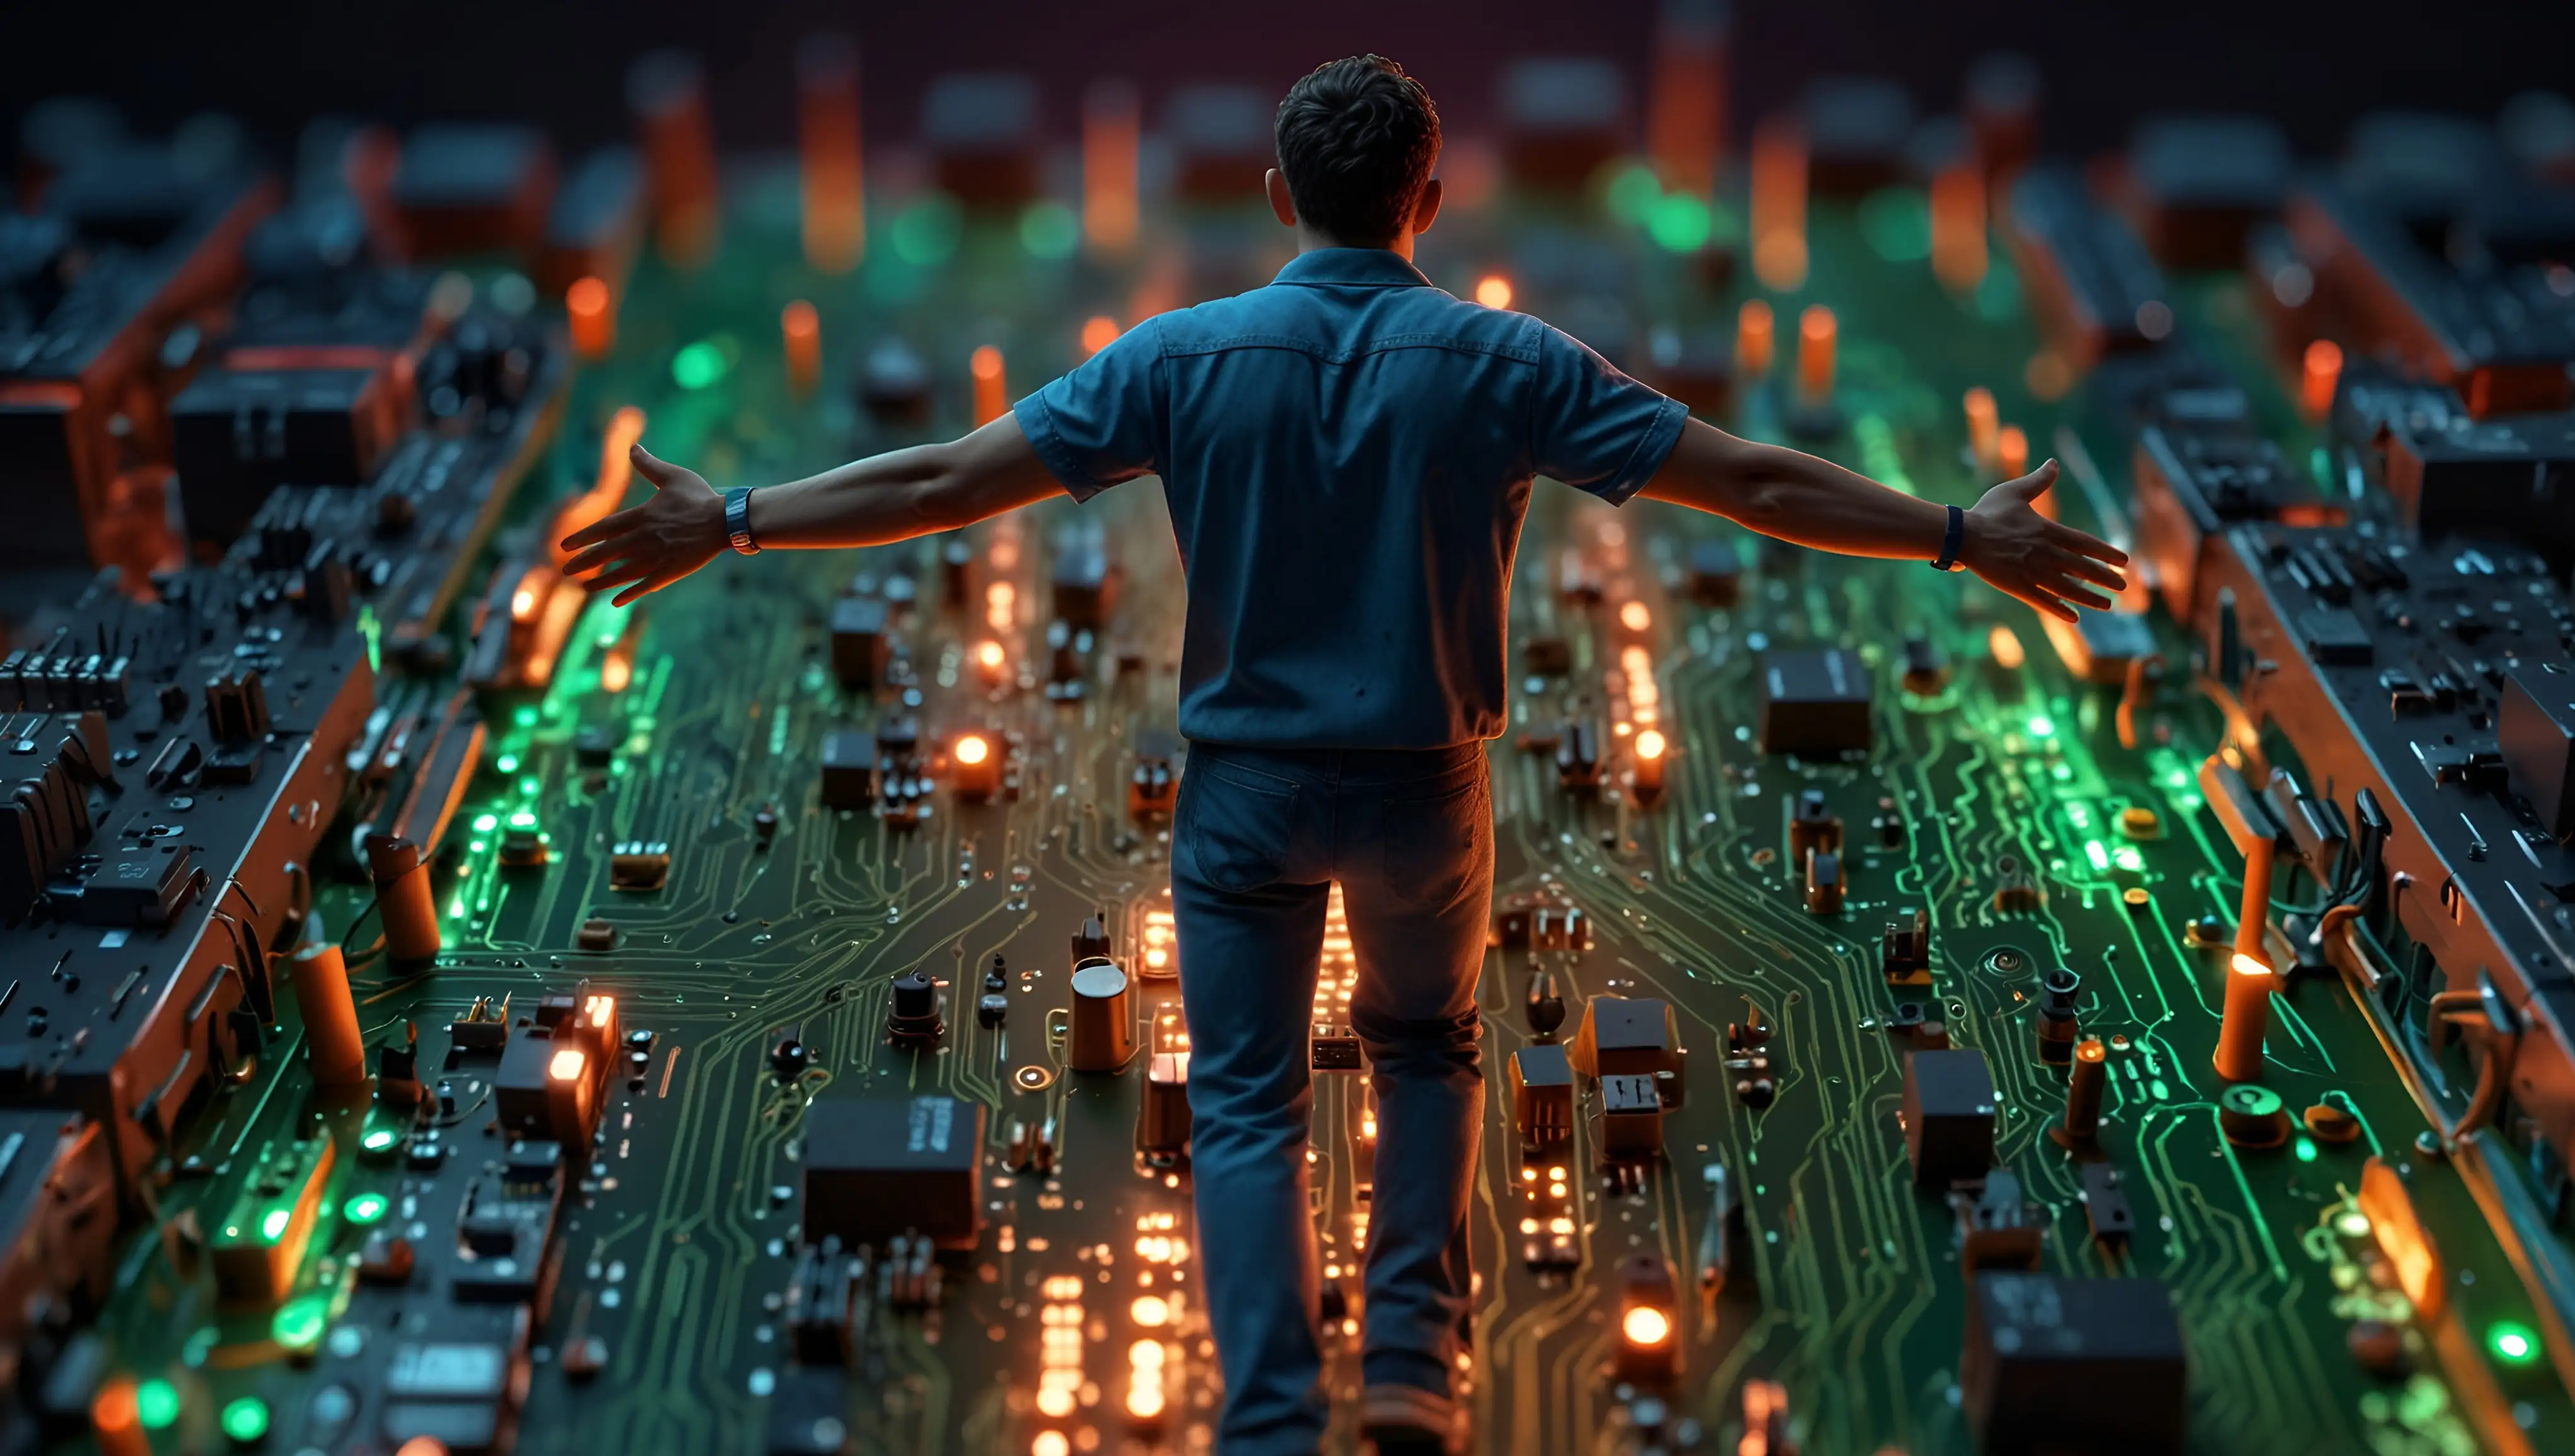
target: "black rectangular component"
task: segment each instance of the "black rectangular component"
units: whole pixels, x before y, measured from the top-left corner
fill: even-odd
[[[890,654],[887,635],[890,616],[889,604],[879,597],[848,596],[836,601],[831,616],[831,656],[834,675],[845,692],[859,694],[871,692],[882,682]]]
[[[825,739],[821,767],[821,800],[826,808],[858,810],[872,807],[876,797],[878,753],[874,736],[864,731],[846,730],[831,732]]]
[[[2115,1165],[2095,1160],[2081,1165],[2087,1219],[2092,1239],[2105,1245],[2125,1242],[2133,1232],[2134,1218],[2132,1209],[2123,1187],[2123,1180]]]
[[[1540,1043],[1515,1049],[1508,1064],[1514,1125],[1525,1142],[1533,1146],[1548,1146],[1563,1141],[1571,1135],[1573,1092],[1573,1073],[1561,1043]]]
[[[393,355],[361,349],[314,353],[314,357],[349,357],[344,367],[208,370],[179,394],[170,406],[174,460],[192,538],[208,543],[227,544],[247,526],[273,488],[285,484],[355,487],[367,482],[410,419],[410,399],[396,377]]]
[[[2150,1279],[2067,1279],[2032,1273],[1988,1271],[1971,1280],[1960,1381],[1967,1418],[1986,1456],[2028,1456],[2072,1447],[2113,1456],[2157,1456],[2182,1451],[2187,1401],[2187,1362],[2180,1327],[2165,1286]]]
[[[1764,753],[1792,753],[1802,757],[1827,757],[1868,748],[1871,740],[1871,682],[1867,669],[1852,651],[1834,650],[1772,650],[1761,655],[1758,736]]]
[[[2341,608],[2319,608],[2300,613],[2297,619],[2297,630],[2311,658],[2320,665],[2338,667],[2370,665],[2374,655],[2374,640],[2370,632],[2351,611]]]
[[[1981,1176],[1992,1164],[1997,1097],[1985,1054],[1977,1047],[1910,1051],[1905,1059],[1902,1111],[1906,1146],[1917,1186],[1943,1191],[1953,1181]]]
[[[2128,225],[2095,202],[2078,173],[2063,166],[2040,166],[2024,174],[2011,188],[2005,236],[2029,292],[2032,308],[2050,342],[2078,368],[2088,367],[2106,354],[2147,350],[2170,336],[2174,324],[2165,279]]]
[[[1732,607],[1739,597],[1741,570],[1740,556],[1731,544],[1723,541],[1701,541],[1692,544],[1688,554],[1688,588],[1691,599],[1700,606],[1715,608]]]
[[[2277,212],[2290,183],[2292,159],[2287,139],[2277,124],[2260,117],[2233,115],[2191,115],[2154,118],[2140,124],[2131,137],[2124,190],[2126,210],[2150,253],[2166,267],[2211,270],[2233,267],[2243,259],[2247,233],[2258,220]]]
[[[981,1156],[986,1114],[985,1105],[943,1095],[908,1098],[865,1098],[816,1104],[807,1116],[803,1165],[803,1231],[807,1239],[839,1238],[845,1246],[876,1245],[913,1230],[947,1247],[972,1247],[980,1229]]]
[[[484,252],[532,252],[543,240],[557,177],[551,142],[535,128],[507,125],[437,125],[418,128],[406,141],[390,193],[407,255],[418,260]]]
[[[2562,836],[2575,827],[2575,678],[2541,666],[2514,671],[2505,678],[2497,721],[2497,737],[2513,790],[2527,797],[2549,832]]]

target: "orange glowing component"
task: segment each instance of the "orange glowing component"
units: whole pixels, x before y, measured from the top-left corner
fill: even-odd
[[[974,420],[978,427],[1000,418],[1007,410],[1004,358],[999,348],[989,345],[976,348],[969,361],[974,387]]]
[[[1159,1417],[1165,1409],[1165,1397],[1159,1385],[1139,1383],[1131,1389],[1127,1402],[1128,1414],[1136,1420],[1151,1420]]]
[[[1497,274],[1486,276],[1479,280],[1474,291],[1475,301],[1482,306],[1497,310],[1509,309],[1513,296],[1513,290],[1508,280]]]
[[[541,600],[538,589],[524,583],[513,592],[511,614],[514,621],[523,623],[533,620]]]
[[[623,693],[632,683],[632,662],[627,657],[613,653],[603,660],[600,684],[603,691],[613,695]]]
[[[1657,759],[1663,756],[1667,748],[1667,741],[1663,732],[1653,728],[1646,728],[1635,735],[1634,750],[1639,759]]]
[[[1804,285],[1807,269],[1806,215],[1808,159],[1804,137],[1792,121],[1774,120],[1756,131],[1750,158],[1750,224],[1755,275],[1765,287],[1778,291],[1792,291]]]
[[[1627,1310],[1621,1321],[1621,1334],[1629,1344],[1644,1348],[1658,1347],[1672,1334],[1671,1318],[1660,1309],[1647,1305],[1638,1305]]]
[[[1647,130],[1648,149],[1664,190],[1707,196],[1714,186],[1724,147],[1728,21],[1722,7],[1665,5],[1655,35]]]
[[[1801,398],[1812,405],[1828,402],[1832,396],[1835,370],[1836,323],[1832,310],[1822,305],[1810,305],[1801,312],[1799,322],[1798,388]]]
[[[1082,350],[1086,357],[1097,354],[1114,342],[1122,332],[1113,317],[1098,314],[1087,320],[1083,327],[1080,338]]]
[[[1629,632],[1640,633],[1647,631],[1651,625],[1651,613],[1644,603],[1631,600],[1620,607],[1619,619],[1622,626]]]
[[[641,439],[647,418],[640,408],[626,405],[614,413],[604,433],[599,477],[592,488],[568,502],[558,513],[551,532],[554,565],[558,570],[570,557],[558,545],[562,539],[606,517],[620,506],[634,478],[630,452]]]
[[[566,301],[572,343],[582,358],[595,360],[605,357],[613,347],[615,336],[615,320],[612,294],[606,283],[598,277],[586,276],[575,281],[567,290]]]
[[[1171,1316],[1169,1302],[1161,1296],[1146,1295],[1138,1297],[1132,1304],[1130,1312],[1133,1322],[1141,1328],[1159,1328],[1166,1324]]]
[[[136,1384],[131,1378],[117,1377],[104,1385],[92,1400],[92,1420],[102,1451],[147,1450],[141,1431],[141,1419]]]
[[[1113,78],[1095,83],[1085,95],[1083,106],[1083,223],[1086,246],[1096,256],[1122,255],[1133,247],[1139,231],[1138,181],[1142,107],[1135,87]]]
[[[2310,419],[2321,419],[2330,413],[2343,364],[2343,350],[2331,340],[2319,339],[2308,344],[2303,356],[2303,376],[2302,405]]]
[[[2223,1002],[2219,1039],[2212,1065],[2225,1080],[2240,1082],[2259,1079],[2263,1064],[2263,1042],[2267,1032],[2274,975],[2271,966],[2252,954],[2238,952],[2232,956]]]
[[[807,262],[821,273],[836,274],[850,272],[864,257],[865,232],[858,47],[843,35],[815,35],[799,46],[796,58],[802,162],[802,241]]]
[[[549,683],[565,642],[588,602],[587,593],[569,584],[563,584],[548,594],[536,623],[522,675],[523,681],[530,687],[542,687]]]
[[[988,739],[978,734],[970,734],[960,737],[954,747],[954,756],[959,763],[969,765],[981,764],[991,756],[991,745]]]
[[[2000,455],[1998,407],[1991,391],[1982,385],[1966,390],[1963,401],[1971,454],[1980,470],[1988,472],[1994,469]]]
[[[2026,661],[2025,648],[2009,627],[1997,626],[1989,633],[1988,644],[1989,654],[1996,666],[2006,671],[2018,671]]]
[[[2003,479],[2012,479],[2026,474],[2029,468],[2029,442],[2023,429],[2017,425],[2001,427],[1997,437],[1997,467]],[[2053,518],[2053,491],[2043,499],[2039,510]]]
[[[989,673],[998,671],[1005,665],[1007,658],[1006,649],[997,641],[988,640],[979,645],[976,655],[979,666]]]
[[[781,317],[785,361],[790,389],[800,395],[812,392],[819,383],[822,365],[819,315],[814,305],[804,300],[796,300],[786,306]]]
[[[1735,353],[1738,372],[1746,379],[1758,379],[1768,373],[1775,353],[1774,318],[1770,304],[1758,299],[1745,301],[1739,309]]]
[[[1931,226],[1931,264],[1936,278],[1949,289],[1962,293],[1973,290],[1982,280],[1987,268],[1986,193],[1983,171],[1977,162],[1970,160],[1935,175],[1930,188]]]
[[[1009,630],[1015,621],[1016,595],[1014,586],[1008,582],[994,582],[987,588],[987,609],[988,625],[997,632]]]
[[[1041,1413],[1051,1418],[1061,1419],[1070,1416],[1075,1409],[1076,1399],[1073,1391],[1061,1385],[1048,1385],[1041,1388],[1036,1399],[1037,1406]],[[1059,1438],[1051,1450],[1060,1453],[1067,1449],[1061,1432],[1047,1432]],[[1045,1456],[1049,1449],[1042,1437],[1035,1450],[1041,1456]]]
[[[584,1072],[587,1061],[585,1053],[578,1047],[567,1047],[555,1052],[549,1062],[548,1073],[552,1080],[566,1082],[577,1080]]]
[[[435,1436],[419,1435],[407,1440],[396,1450],[396,1456],[449,1456],[448,1447]]]
[[[593,995],[585,999],[585,1015],[595,1027],[605,1027],[611,1024],[614,1018],[616,1002],[613,996]]]
[[[2100,1039],[2087,1037],[2076,1045],[2075,1052],[2076,1059],[2086,1062],[2103,1062],[2106,1058],[2106,1045]]]

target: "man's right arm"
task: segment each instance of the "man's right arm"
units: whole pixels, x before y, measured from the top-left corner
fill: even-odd
[[[1784,448],[1742,440],[1693,419],[1640,494],[1717,515],[1761,534],[1810,548],[1861,557],[1935,561],[1947,529],[1947,508],[1888,488],[1816,457]],[[2107,610],[2113,603],[2099,590],[2123,591],[2126,554],[2080,531],[2049,521],[2032,504],[2055,482],[2059,467],[2051,460],[2034,472],[1992,488],[1965,514],[1958,563],[1997,589],[2049,615],[2073,621],[2076,606]]]

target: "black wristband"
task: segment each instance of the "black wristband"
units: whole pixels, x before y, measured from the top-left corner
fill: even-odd
[[[752,488],[737,488],[727,493],[725,501],[725,524],[729,542],[733,550],[744,555],[757,554],[761,549],[754,538],[749,524],[748,511]]]
[[[1946,509],[1947,515],[1945,531],[1939,554],[1930,564],[1936,571],[1951,572],[1958,570],[1958,556],[1962,547],[1964,514],[1961,508],[1950,504]]]

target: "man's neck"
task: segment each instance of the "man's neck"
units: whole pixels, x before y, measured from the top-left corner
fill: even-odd
[[[1414,258],[1414,238],[1408,230],[1391,241],[1377,244],[1352,244],[1313,231],[1299,224],[1295,229],[1298,255],[1321,250],[1360,247],[1389,252],[1409,263]]]

